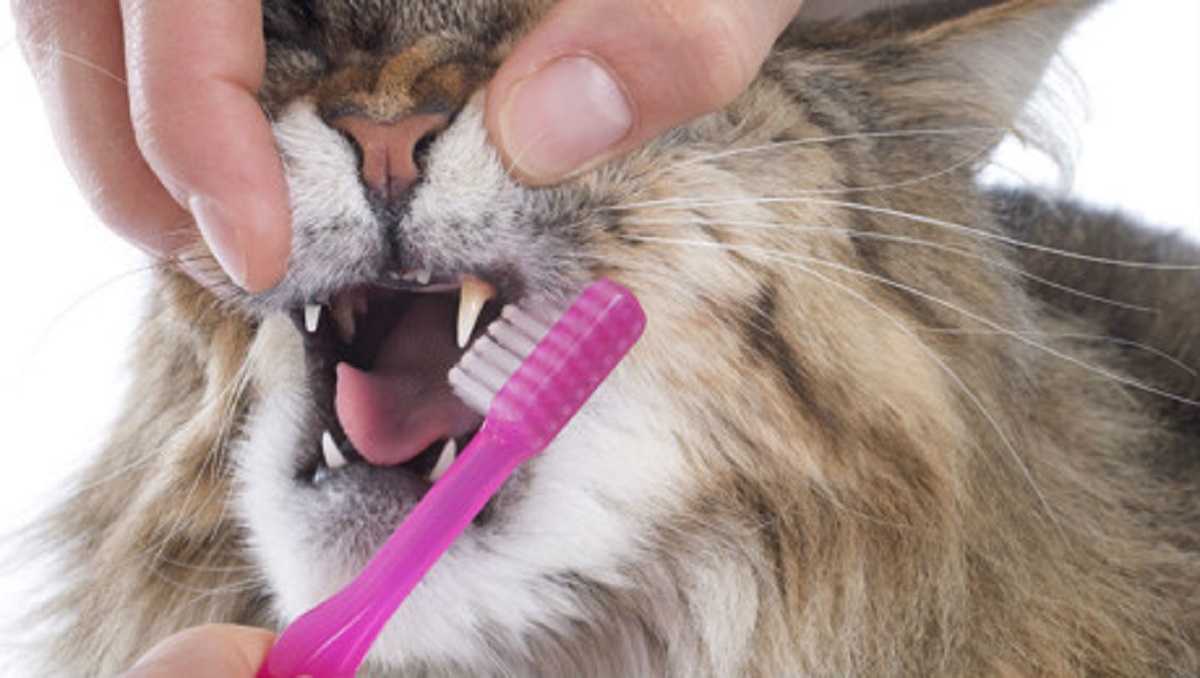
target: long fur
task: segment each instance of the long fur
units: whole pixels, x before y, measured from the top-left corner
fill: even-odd
[[[300,488],[296,461],[319,435],[298,333],[281,313],[400,263],[453,271],[503,272],[530,293],[554,292],[600,274],[634,289],[651,319],[647,336],[560,440],[504,488],[489,522],[467,532],[397,616],[377,646],[370,670],[379,675],[1054,675],[1196,675],[1199,661],[1200,334],[1193,310],[1200,287],[1200,251],[1186,242],[1145,232],[1121,218],[1020,193],[986,192],[974,180],[998,140],[1013,128],[1064,34],[1093,4],[1082,0],[934,3],[825,26],[797,26],[783,37],[751,90],[729,106],[560,187],[532,190],[513,183],[487,144],[475,93],[545,3],[368,1],[345,3],[264,2],[271,59],[262,101],[271,114],[292,190],[297,232],[289,274],[279,288],[258,296],[220,285],[215,293],[163,270],[135,355],[133,386],[111,441],[44,529],[60,554],[66,583],[40,617],[49,629],[47,676],[113,674],[171,631],[214,620],[280,627],[346,580],[407,509],[392,487],[371,476],[335,497]],[[432,97],[455,106],[456,120],[431,146],[422,181],[401,213],[378,209],[353,187],[354,148],[327,125],[345,107],[388,120]]]

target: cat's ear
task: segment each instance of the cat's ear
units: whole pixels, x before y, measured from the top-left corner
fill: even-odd
[[[1099,3],[1094,0],[1016,0],[993,2],[974,0],[957,0],[931,4],[913,12],[908,25],[899,34],[903,45],[915,55],[914,72],[905,73],[903,67],[893,70],[892,76],[911,81],[914,76],[948,89],[943,93],[949,104],[983,106],[997,125],[1012,125],[1042,81],[1067,35]]]

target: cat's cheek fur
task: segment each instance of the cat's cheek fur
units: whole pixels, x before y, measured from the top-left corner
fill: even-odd
[[[349,141],[325,123],[317,113],[313,102],[302,99],[291,104],[275,116],[272,128],[284,167],[292,213],[292,251],[286,276],[274,289],[245,299],[252,307],[268,309],[310,301],[340,287],[347,278],[366,276],[376,270],[387,255],[386,243],[380,236],[377,218],[368,202],[358,175],[358,161]]]
[[[633,585],[624,579],[629,565],[645,560],[650,526],[661,525],[665,515],[679,510],[683,498],[672,489],[686,486],[679,451],[647,442],[671,439],[672,417],[651,404],[653,393],[637,386],[647,382],[634,368],[609,380],[549,450],[521,470],[521,476],[501,493],[490,521],[468,529],[426,578],[387,627],[374,649],[373,660],[384,665],[409,666],[424,664],[487,666],[499,647],[521,647],[523,628],[558,628],[566,636],[573,624],[590,620],[589,600],[570,588],[573,581],[601,582],[619,588]],[[298,461],[306,447],[312,404],[305,383],[302,348],[290,321],[278,315],[264,322],[250,354],[255,391],[261,395],[234,455],[238,461],[239,513],[249,529],[252,551],[270,583],[281,619],[292,619],[344,585],[370,555],[361,542],[363,535],[383,536],[411,504],[401,491],[377,513],[353,517],[357,529],[346,529],[341,511],[371,511],[372,501],[361,497],[323,496],[339,489],[320,490],[297,475]]]
[[[116,675],[168,633],[214,621],[280,628],[347,582],[410,510],[426,483],[419,466],[373,467],[359,460],[321,476],[321,428],[334,426],[333,363],[363,360],[327,322],[306,338],[300,306],[363,290],[384,295],[419,266],[448,284],[466,273],[494,281],[506,300],[569,291],[600,275],[633,289],[649,317],[645,336],[555,445],[520,469],[415,592],[375,646],[367,676],[1198,675],[1197,460],[1200,342],[1194,330],[1197,249],[1075,204],[981,191],[972,170],[1014,121],[1059,39],[1094,0],[951,0],[823,27],[798,25],[784,34],[756,84],[739,100],[612,163],[552,188],[526,189],[508,177],[483,128],[478,90],[548,3],[513,0],[371,0],[349,3],[263,2],[270,65],[263,90],[293,200],[295,238],[285,281],[261,295],[228,288],[219,299],[171,271],[159,276],[135,355],[133,385],[109,443],[42,527],[45,545],[63,554],[62,591],[40,610],[49,676]],[[349,110],[385,125],[420,110],[451,112],[451,125],[420,148],[421,180],[390,205],[362,185],[354,144],[330,125]]]
[[[414,192],[406,217],[395,225],[395,238],[403,253],[425,267],[437,270],[494,272],[511,279],[530,295],[563,289],[565,279],[581,280],[574,243],[568,241],[571,232],[583,228],[569,208],[554,202],[555,192],[529,190],[513,180],[488,138],[484,125],[482,96],[475,96],[431,146],[422,180]]]

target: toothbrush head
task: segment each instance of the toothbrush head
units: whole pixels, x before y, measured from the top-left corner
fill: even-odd
[[[604,279],[591,284],[566,309],[507,306],[485,335],[477,340],[449,374],[451,386],[461,399],[496,425],[520,425],[532,439],[528,442],[539,450],[551,441],[639,339],[646,325],[645,315],[632,292],[612,281]]]

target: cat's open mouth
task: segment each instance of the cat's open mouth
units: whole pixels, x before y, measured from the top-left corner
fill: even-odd
[[[348,468],[379,467],[420,479],[426,487],[441,475],[482,424],[482,416],[467,407],[451,391],[446,375],[473,340],[497,317],[503,296],[495,286],[474,275],[437,276],[421,270],[387,277],[385,282],[353,286],[291,313],[295,324],[303,332],[309,384],[316,402],[319,424],[298,467],[301,481],[320,486],[334,480]]]

